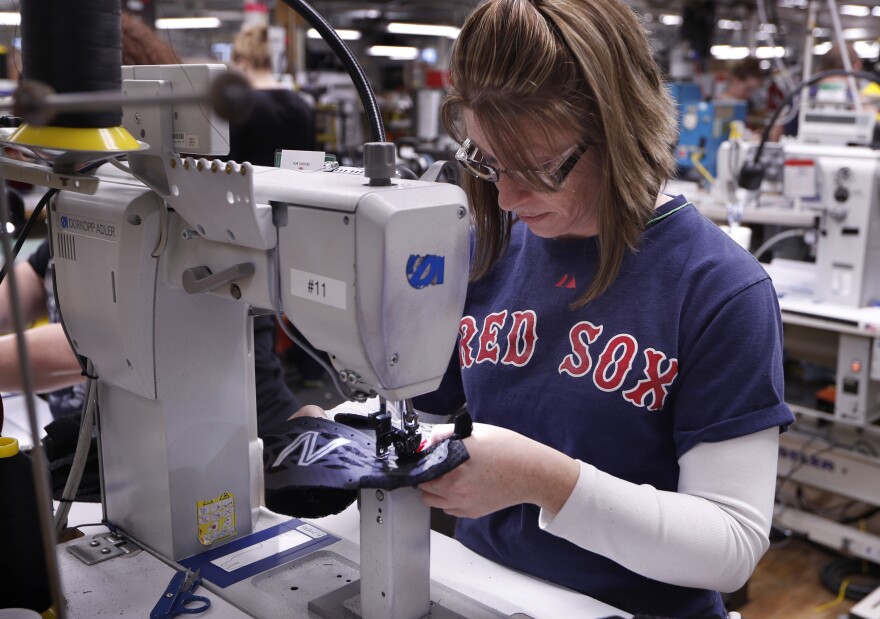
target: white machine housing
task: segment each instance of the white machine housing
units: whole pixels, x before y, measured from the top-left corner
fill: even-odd
[[[815,272],[814,301],[862,308],[880,302],[880,270],[868,267],[880,261],[880,152],[869,148],[785,142],[780,144],[767,144],[761,159],[765,167],[765,178],[759,203],[766,198],[777,203],[784,201],[785,208],[776,207],[779,214],[798,213],[813,214],[818,225]],[[736,190],[737,177],[742,164],[753,159],[756,145],[739,142],[725,142],[719,149],[715,197],[722,205],[743,199],[742,190]],[[772,215],[762,213],[762,221],[772,220]],[[745,208],[770,211],[751,204]]]
[[[171,139],[173,114],[165,107],[124,110],[126,128],[151,140],[147,149],[129,155],[133,176],[107,165],[100,170],[96,194],[60,192],[50,207],[50,222],[58,302],[75,351],[91,360],[97,373],[104,502],[107,519],[147,547],[171,559],[183,558],[252,531],[258,507],[262,462],[256,435],[251,309],[282,311],[318,349],[326,350],[351,389],[400,401],[437,388],[451,358],[463,306],[469,265],[469,219],[464,191],[451,184],[395,179],[386,186],[374,186],[361,174],[341,172],[302,172],[182,156]],[[189,67],[172,67],[174,76],[144,68],[152,80],[125,82],[125,88],[158,93],[173,91]]]

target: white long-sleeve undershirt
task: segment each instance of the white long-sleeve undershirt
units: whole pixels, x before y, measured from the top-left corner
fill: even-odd
[[[637,485],[605,473],[581,461],[579,480],[570,496],[557,515],[542,509],[539,522],[541,528],[588,550],[602,555],[643,576],[676,585],[729,592],[739,589],[749,578],[757,563],[768,547],[773,508],[778,450],[779,428],[772,428],[727,441],[697,444],[679,459],[680,473],[678,492],[660,491],[649,485]]]

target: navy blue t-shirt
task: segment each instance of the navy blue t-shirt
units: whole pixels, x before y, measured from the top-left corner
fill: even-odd
[[[516,223],[507,252],[486,277],[470,285],[460,329],[458,352],[438,392],[417,399],[417,407],[428,412],[450,412],[465,402],[475,421],[510,428],[624,480],[676,492],[679,478],[678,459],[696,444],[731,439],[794,421],[783,399],[782,328],[776,296],[769,277],[757,261],[679,195],[660,208],[635,253],[626,253],[617,279],[599,298],[578,309],[569,308],[594,277],[598,256],[597,239],[561,240],[540,238]],[[628,612],[678,617],[724,612],[719,593],[675,586],[640,576],[609,559],[583,549],[538,527],[538,506],[521,504],[477,519],[458,519],[456,538],[475,551],[499,563],[582,592]]]

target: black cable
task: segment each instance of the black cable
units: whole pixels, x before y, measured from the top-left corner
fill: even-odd
[[[36,206],[33,212],[24,225],[12,249],[13,265],[23,245],[35,224],[38,220],[41,212],[45,207],[48,202],[58,191],[57,189],[50,189],[45,193]],[[0,284],[5,279],[10,262],[4,262],[0,271]]]
[[[844,593],[846,598],[852,600],[860,600],[880,586],[880,566],[860,559],[846,558],[834,559],[823,567],[820,572],[821,581],[825,587],[835,594],[839,594],[845,580],[849,581]],[[858,576],[862,582],[853,582],[848,576]]]
[[[793,98],[803,89],[829,77],[838,76],[850,76],[870,81],[879,84],[878,78],[875,74],[862,71],[849,71],[842,69],[835,69],[821,72],[814,75],[802,83],[786,95],[783,101],[775,111],[762,131],[761,140],[751,163],[746,163],[740,171],[738,181],[739,186],[751,190],[758,190],[763,179],[764,169],[760,163],[760,159],[766,144],[769,140],[770,133],[782,111],[787,106],[791,105]]]
[[[303,0],[283,0],[285,4],[302,16],[320,35],[343,64],[348,72],[360,97],[363,106],[371,129],[372,140],[378,142],[387,141],[380,111],[375,96],[362,68],[351,51],[329,23],[316,10]]]

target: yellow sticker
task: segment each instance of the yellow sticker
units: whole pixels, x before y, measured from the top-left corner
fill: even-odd
[[[216,541],[236,534],[234,494],[230,493],[224,493],[216,498],[197,502],[198,510],[198,533],[201,544],[210,545]]]

